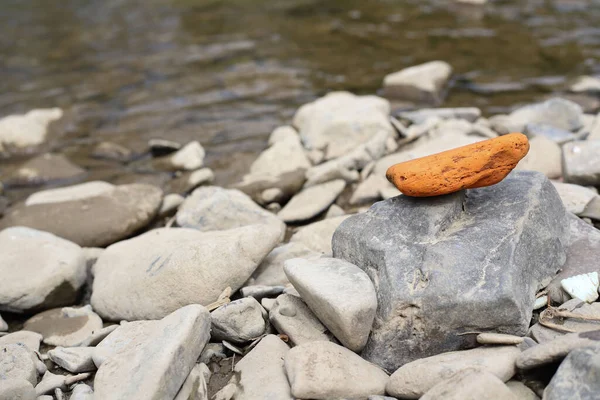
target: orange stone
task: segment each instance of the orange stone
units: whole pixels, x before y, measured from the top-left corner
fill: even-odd
[[[527,137],[520,133],[513,133],[424,157],[401,163],[391,166],[386,173],[387,179],[392,183],[405,195],[416,197],[427,197],[447,194],[465,189],[489,186],[501,181],[514,169],[517,164],[529,151],[529,143]]]

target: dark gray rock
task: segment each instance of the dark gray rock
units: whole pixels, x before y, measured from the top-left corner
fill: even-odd
[[[410,361],[442,352],[464,348],[471,344],[469,335],[457,335],[462,332],[482,330],[523,336],[527,332],[536,292],[542,286],[540,281],[551,278],[565,261],[565,246],[567,242],[566,214],[559,196],[549,180],[537,172],[513,172],[502,182],[494,186],[430,198],[415,198],[401,196],[377,203],[368,211],[349,218],[340,225],[333,237],[333,255],[351,262],[367,272],[377,287],[379,307],[370,338],[362,354],[367,359],[391,370]]]
[[[600,391],[600,345],[572,350],[562,363],[547,387],[544,392],[544,400],[557,400],[568,399],[581,400],[594,399],[598,398]]]

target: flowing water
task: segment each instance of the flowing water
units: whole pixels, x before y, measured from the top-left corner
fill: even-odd
[[[486,114],[504,111],[511,105],[535,100],[561,90],[576,75],[600,73],[600,2],[588,0],[492,0],[484,7],[460,6],[450,0],[368,0],[227,0],[3,0],[0,10],[0,117],[36,108],[61,107],[69,113],[68,130],[51,148],[89,171],[87,179],[105,179],[113,182],[152,181],[162,185],[172,176],[155,171],[143,160],[126,165],[93,160],[89,153],[98,142],[110,141],[144,154],[149,138],[168,138],[182,143],[198,139],[207,150],[207,165],[215,170],[219,186],[237,181],[260,151],[266,147],[266,139],[273,128],[290,122],[297,107],[332,90],[346,90],[361,94],[378,93],[384,75],[408,66],[436,59],[448,61],[456,72],[445,106],[480,106]],[[2,160],[6,170],[24,160]]]

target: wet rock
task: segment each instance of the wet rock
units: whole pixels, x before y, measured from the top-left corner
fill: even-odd
[[[0,332],[3,332],[8,331],[9,327],[7,323],[3,320],[1,314],[0,316]]]
[[[521,352],[516,346],[501,346],[499,347],[484,347],[468,350],[444,353],[410,362],[397,369],[391,376],[386,388],[387,393],[400,398],[417,399],[430,390],[441,381],[451,378],[456,373],[474,368],[490,373],[504,382],[509,380],[515,373],[515,361]]]
[[[178,194],[171,193],[164,196],[161,206],[158,212],[158,217],[162,217],[173,214],[184,201],[184,197]]]
[[[272,229],[280,230],[282,240],[286,225],[275,216],[254,203],[250,197],[235,189],[225,189],[214,186],[205,186],[197,189],[188,197],[180,207],[176,217],[178,225],[185,228],[191,228],[201,231],[210,231],[231,229],[256,224],[268,225]]]
[[[598,197],[598,193],[593,190],[583,186],[553,181],[553,183],[567,211],[577,215],[581,214],[585,211],[586,207],[594,198]]]
[[[78,384],[73,387],[71,394],[70,400],[93,400],[93,392],[92,388],[88,385],[84,384]]]
[[[32,351],[24,345],[19,343],[20,344],[14,344],[0,345],[0,379],[20,379],[25,380],[35,386],[37,382],[37,372],[35,358],[36,357]]]
[[[386,177],[391,182],[403,193],[410,196],[421,197],[437,196],[451,193],[468,188],[474,188],[494,185],[506,177],[529,150],[529,145],[526,136],[521,134],[510,134],[440,153],[394,165],[387,170]]]
[[[92,150],[91,157],[94,158],[115,161],[125,163],[131,160],[133,155],[131,150],[121,145],[115,143],[109,142],[101,142]]]
[[[85,340],[94,332],[101,329],[103,324],[99,316],[92,311],[91,307],[88,305],[80,308],[73,308],[67,307],[45,311],[32,317],[25,322],[24,329],[30,331],[40,333],[43,337],[43,342],[49,345],[67,347],[80,345]]]
[[[377,296],[374,287],[367,274],[355,265],[342,260],[330,258],[321,258],[317,260],[292,259],[286,262],[284,268],[287,277],[298,291],[302,298],[319,319],[335,336],[346,347],[353,351],[358,352],[365,346],[374,320],[377,306]]]
[[[94,381],[95,397],[99,398],[124,399],[174,398],[191,371],[210,337],[210,315],[204,307],[197,305],[188,305],[170,314],[156,323],[156,327],[143,343],[136,347],[127,349],[106,359],[100,366]]]
[[[201,232],[193,229],[177,228],[163,228],[150,231],[135,238],[112,245],[99,258],[94,268],[95,274],[91,304],[100,315],[110,320],[158,319],[187,304],[198,304],[207,305],[215,301],[228,286],[235,292],[244,284],[267,254],[279,243],[282,234],[279,228],[272,229],[260,224],[223,231]]]
[[[49,125],[53,122],[59,120],[63,115],[63,111],[58,108],[51,108],[49,109],[34,109],[22,115],[11,115],[0,119],[0,153],[15,150],[21,150],[42,144],[46,139],[49,129]]]
[[[567,242],[565,210],[553,186],[542,174],[531,172],[514,172],[497,185],[444,196],[421,199],[401,196],[375,204],[370,210],[347,219],[333,235],[333,255],[366,269],[377,289],[379,307],[369,342],[361,355],[391,371],[411,360],[446,351],[459,349],[468,344],[468,337],[458,335],[468,326],[469,331],[481,329],[522,336],[527,332],[536,293],[543,281],[553,276],[564,262]],[[521,267],[524,262],[529,266],[525,275]],[[496,311],[490,314],[490,306]]]
[[[542,136],[560,145],[570,141],[576,140],[578,137],[569,131],[565,130],[541,123],[535,123],[531,124],[526,124],[524,133],[531,138],[538,136]]]
[[[219,341],[224,340],[236,343],[244,343],[256,339],[265,333],[266,325],[265,321],[263,317],[264,310],[257,300],[251,297],[246,297],[221,306],[211,313],[212,324],[211,339]]]
[[[600,330],[567,334],[548,342],[542,343],[537,346],[527,349],[520,354],[516,361],[517,368],[526,370],[536,368],[548,364],[560,361],[568,355],[573,350],[589,346],[596,346],[600,344]]]
[[[173,169],[179,169],[191,171],[201,168],[204,164],[205,151],[199,142],[194,141],[187,144],[170,156],[169,155],[168,162]]]
[[[114,186],[104,182],[91,182],[68,187],[38,192],[28,198],[24,205],[14,208],[0,223],[0,228],[15,226],[24,226],[52,233],[85,247],[102,247],[127,237],[149,223],[157,213],[162,200],[162,191],[156,187],[144,184],[135,184]]]
[[[527,170],[541,172],[549,178],[552,179],[562,177],[562,171],[561,162],[562,152],[560,146],[553,141],[542,136],[537,136],[529,139],[530,148],[527,154],[515,168],[517,170]]]
[[[62,155],[58,154],[45,154],[36,157],[28,161],[16,170],[15,174],[4,181],[4,183],[7,187],[12,186],[36,186],[46,184],[50,184],[63,183],[76,180],[83,177],[85,170],[75,165]]]
[[[491,333],[482,333],[478,334],[476,339],[479,344],[506,345],[514,345],[522,343],[525,338],[517,336],[489,332]]]
[[[259,344],[238,363],[233,370],[235,374],[230,383],[217,393],[214,400],[226,400],[230,399],[241,400],[270,399],[293,400],[284,368],[284,360],[289,352],[289,347],[275,335],[268,335],[258,343]]]
[[[387,374],[376,366],[369,363],[348,349],[330,342],[310,342],[298,346],[292,349],[285,358],[285,369],[290,383],[292,394],[295,398],[310,399],[357,398],[365,398],[372,394],[381,395],[385,394],[385,386],[388,380]]]
[[[276,297],[281,294],[282,294],[285,289],[285,286],[276,286],[254,285],[246,286],[239,290],[242,297],[251,297],[259,301],[266,297]]]
[[[563,146],[563,172],[565,182],[574,183],[584,185],[596,186],[600,185],[600,164],[598,161],[598,154],[600,154],[600,140],[588,140],[586,141],[576,141],[568,143]]]
[[[182,145],[180,143],[168,140],[162,139],[149,139],[148,145],[153,156],[156,157],[164,156],[175,152],[181,149]]]
[[[20,330],[1,337],[0,338],[0,346],[4,346],[10,344],[23,344],[32,351],[39,352],[40,344],[43,338],[43,336],[38,333],[24,330]]]
[[[321,254],[310,249],[301,242],[290,242],[279,246],[271,251],[254,272],[249,283],[253,285],[263,285],[270,286],[285,285],[289,282],[284,272],[283,268],[285,261],[294,258],[304,258],[308,259],[316,257],[320,257]]]
[[[346,215],[341,217],[330,218],[301,227],[290,239],[290,243],[301,243],[313,251],[327,255],[332,255],[331,241],[334,232],[341,223],[350,216]]]
[[[77,373],[91,371],[95,371],[96,367],[93,361],[92,355],[95,349],[92,347],[72,347],[68,348],[62,347],[57,347],[51,350],[47,353],[51,361],[66,370],[73,373]]]
[[[276,299],[274,304],[269,313],[269,319],[271,323],[279,332],[288,336],[290,342],[294,345],[298,345],[309,342],[316,341],[326,341],[330,340],[325,327],[304,302],[301,298],[287,294],[283,294]]]
[[[390,106],[387,100],[374,96],[356,96],[347,92],[331,92],[325,96],[303,106],[299,108],[294,117],[294,124],[298,129],[304,146],[310,150],[315,149],[325,151],[325,160],[330,160],[348,153],[361,144],[366,142],[381,130],[385,131],[392,135],[393,129],[388,118]]]
[[[551,400],[574,399],[592,399],[598,396],[600,389],[600,345],[596,345],[588,347],[576,349],[570,352],[560,366],[547,387],[544,392],[544,399]]]
[[[568,131],[574,131],[583,126],[583,110],[579,105],[571,101],[560,98],[553,98],[544,102],[532,104],[519,108],[511,113],[508,117],[509,129],[514,132],[522,132],[527,124],[536,123],[541,123],[550,126]]]
[[[60,238],[49,233],[22,227],[6,228],[0,232],[0,277],[0,309],[15,312],[31,311],[74,303],[78,293],[86,278],[86,264],[82,249],[76,244]]]
[[[315,217],[325,211],[339,196],[346,186],[346,182],[342,180],[336,180],[307,188],[295,195],[277,215],[286,223],[304,221]]]
[[[413,66],[385,76],[383,84],[386,95],[403,100],[414,101],[420,103],[432,103],[436,104],[440,103],[443,99],[442,93],[452,73],[452,67],[447,63],[443,61],[432,61],[424,64]]]
[[[425,122],[429,119],[433,117],[441,119],[462,119],[471,122],[475,122],[481,115],[481,109],[474,107],[459,107],[457,108],[422,108],[415,111],[405,111],[397,114],[398,117],[409,121],[414,124],[420,124]]]
[[[479,400],[483,399],[490,400],[518,400],[506,385],[494,375],[485,371],[474,369],[470,369],[461,371],[446,379],[436,385],[423,396],[422,395],[421,400]]]
[[[36,393],[32,384],[24,379],[10,379],[0,378],[0,399],[13,400],[36,400]]]
[[[175,400],[208,400],[208,392],[207,383],[211,375],[209,368],[204,364],[196,364],[189,374],[181,388],[174,399]]]

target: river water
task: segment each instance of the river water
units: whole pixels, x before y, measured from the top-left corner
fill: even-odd
[[[219,186],[237,181],[265,145],[272,128],[289,122],[298,106],[332,90],[347,90],[362,94],[379,92],[384,75],[408,66],[437,59],[449,62],[456,72],[445,106],[479,106],[487,114],[500,112],[515,104],[532,101],[562,91],[572,78],[585,74],[600,73],[600,1],[577,0],[492,0],[485,7],[459,6],[452,1],[420,0],[329,0],[63,0],[4,0],[0,11],[0,116],[24,112],[33,108],[62,107],[71,117],[67,132],[52,148],[89,171],[87,179],[105,179],[113,182],[152,181],[162,184],[170,178],[139,162],[126,165],[96,161],[89,157],[92,148],[101,141],[111,141],[143,154],[150,138],[167,138],[183,143],[198,139],[207,150],[207,165],[215,170]],[[3,161],[6,167],[17,165],[21,160]]]

